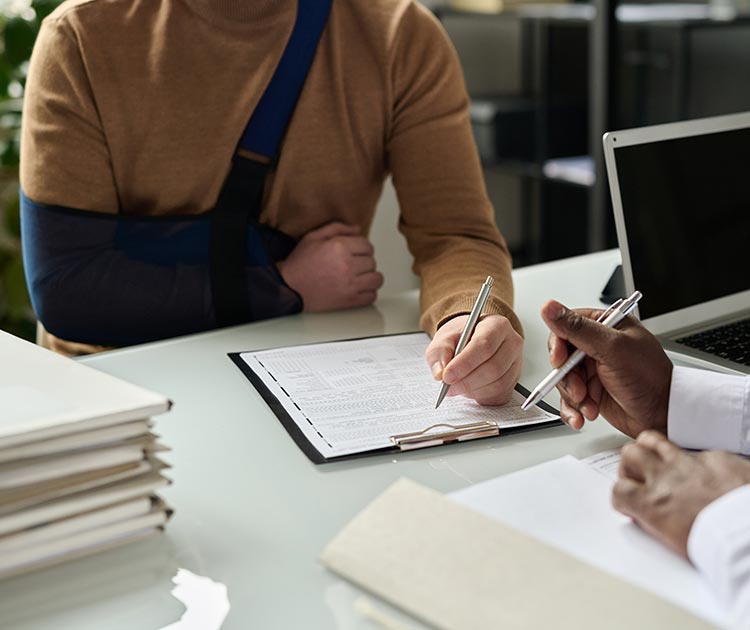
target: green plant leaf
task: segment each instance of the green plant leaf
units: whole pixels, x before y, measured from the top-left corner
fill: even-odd
[[[32,7],[36,13],[39,24],[46,17],[61,3],[61,0],[32,0]]]
[[[5,289],[6,311],[6,316],[10,319],[17,320],[28,319],[31,315],[31,309],[22,261],[20,257],[16,257],[9,262],[2,271],[3,283]]]
[[[20,156],[20,144],[17,138],[10,138],[0,143],[0,164],[4,167],[14,167],[19,164]]]
[[[16,193],[8,202],[4,208],[4,212],[2,217],[3,221],[3,225],[0,229],[4,229],[6,233],[16,238],[20,238],[20,198]]]
[[[5,58],[4,54],[0,54],[0,98],[7,98],[8,88],[16,73]]]
[[[11,66],[18,66],[29,59],[33,48],[37,33],[36,25],[19,17],[13,17],[6,22],[3,30],[4,48],[4,53],[5,57]]]

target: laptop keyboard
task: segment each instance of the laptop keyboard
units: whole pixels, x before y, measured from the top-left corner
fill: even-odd
[[[730,360],[743,365],[750,366],[750,317],[739,321],[678,339],[676,341],[687,346]]]

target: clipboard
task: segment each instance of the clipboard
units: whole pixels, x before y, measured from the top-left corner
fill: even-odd
[[[490,421],[464,422],[438,422],[418,431],[396,433],[390,436],[390,446],[341,455],[326,456],[311,442],[288,412],[281,400],[269,388],[260,377],[242,357],[245,352],[236,352],[227,354],[253,386],[303,453],[315,464],[320,464],[372,456],[399,453],[458,442],[470,441],[563,425],[559,417],[559,411],[550,405],[542,401],[537,406],[549,414],[557,417],[548,421],[525,425],[501,428],[497,423]],[[339,340],[330,343],[394,337],[399,334],[359,339]],[[530,392],[519,383],[514,389],[525,398]],[[327,344],[304,344],[296,347],[301,347]]]

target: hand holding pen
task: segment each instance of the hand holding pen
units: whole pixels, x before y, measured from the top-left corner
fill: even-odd
[[[561,365],[553,369],[536,387],[522,404],[522,409],[525,410],[539,402],[579,364],[587,356],[583,350],[578,349]],[[597,317],[595,321],[609,328],[615,328],[636,306],[642,295],[638,290],[625,300],[619,299]]]
[[[448,389],[448,396],[460,395],[470,398],[483,405],[495,405],[507,402],[520,375],[522,361],[523,339],[516,331],[508,318],[497,313],[497,301],[490,303],[491,297],[472,333],[468,333],[468,340],[460,353],[456,352],[463,332],[470,321],[470,316],[460,316],[449,320],[438,329],[426,351],[425,357],[435,379],[448,386],[444,388],[442,383],[440,389]],[[483,293],[480,289],[478,297]],[[474,300],[475,308],[478,300]]]
[[[603,314],[599,309],[568,309],[558,302],[549,300],[542,308],[542,317],[551,330],[549,341],[550,362],[555,369],[563,366],[571,357],[570,345],[585,353],[585,358],[556,384],[561,397],[560,407],[562,419],[574,429],[581,429],[585,419],[593,420],[601,414],[616,428],[633,438],[646,428],[666,432],[667,414],[672,365],[658,341],[635,318],[627,317],[613,328],[594,321]]]
[[[488,276],[485,282],[482,286],[460,336],[455,351],[454,356],[458,356],[464,349],[474,331],[489,296],[494,280],[491,276]],[[435,408],[437,409],[444,399],[451,385],[443,381],[436,401]]]

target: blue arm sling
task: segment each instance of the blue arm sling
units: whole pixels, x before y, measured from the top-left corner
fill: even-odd
[[[213,210],[202,215],[142,217],[108,214],[36,203],[21,192],[21,223],[24,264],[33,307],[44,327],[55,336],[83,343],[123,346],[298,312],[302,307],[301,297],[283,282],[274,263],[285,258],[296,244],[292,238],[259,222],[265,177],[278,161],[280,144],[289,123],[327,21],[332,0],[299,0],[295,26],[276,70],[242,135],[238,147],[269,158],[267,164],[236,155]]]

